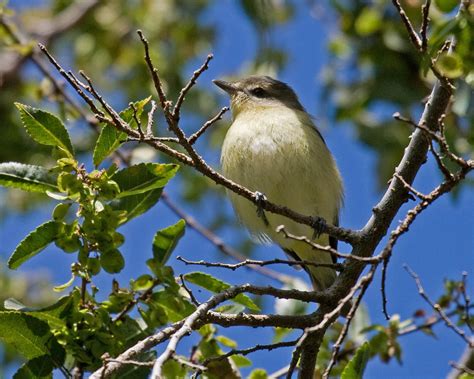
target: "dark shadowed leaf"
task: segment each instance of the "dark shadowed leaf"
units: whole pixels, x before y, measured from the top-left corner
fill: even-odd
[[[56,186],[57,178],[49,170],[41,166],[31,165],[13,162],[8,162],[6,163],[0,163],[0,185],[7,187],[19,188],[26,191],[35,192],[57,191],[57,184]]]
[[[46,360],[50,360],[51,365],[56,367],[62,363],[64,359],[64,350],[57,342],[50,329],[47,323],[23,312],[9,311],[0,312],[0,340],[13,347],[22,355],[29,360],[40,357]]]
[[[8,262],[8,267],[11,269],[15,269],[28,260],[39,253],[58,237],[60,223],[53,221],[48,221],[38,227],[21,241],[11,256]]]

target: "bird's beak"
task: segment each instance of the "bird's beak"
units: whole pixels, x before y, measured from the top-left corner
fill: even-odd
[[[213,83],[222,89],[230,95],[234,94],[238,89],[236,85],[234,83],[222,80],[213,80]]]

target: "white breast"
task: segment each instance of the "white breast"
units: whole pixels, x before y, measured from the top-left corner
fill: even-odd
[[[315,129],[308,115],[300,111],[294,111],[285,107],[269,107],[253,112],[241,112],[234,121],[226,135],[222,150],[221,161],[224,176],[246,187],[250,190],[262,192],[271,201],[277,204],[286,206],[300,213],[322,217],[330,223],[334,222],[342,201],[342,185],[340,176],[330,152]],[[312,230],[281,216],[267,213],[270,226],[265,226],[263,220],[257,217],[255,204],[233,193],[228,193],[239,217],[254,237],[261,241],[272,240],[290,249],[293,241],[285,239],[274,231],[279,224],[284,224],[291,233],[311,236]]]

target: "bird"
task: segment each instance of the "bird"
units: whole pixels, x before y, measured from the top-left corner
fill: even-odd
[[[232,116],[232,122],[223,141],[221,156],[221,166],[224,176],[256,193],[257,198],[265,199],[277,205],[284,206],[304,215],[314,215],[316,220],[339,226],[339,214],[343,204],[344,191],[342,179],[334,158],[312,118],[301,104],[294,90],[287,84],[268,76],[252,76],[232,81],[216,80],[212,81],[230,96],[230,105]],[[280,246],[291,260],[314,262],[318,264],[328,264],[335,263],[334,256],[326,251],[315,249],[307,243],[286,237],[275,229],[282,224],[289,233],[310,238],[317,244],[337,249],[337,240],[325,234],[316,233],[313,227],[301,224],[281,215],[263,211],[249,200],[229,190],[228,194],[238,218],[256,242],[266,244],[275,243]],[[314,290],[321,291],[331,286],[337,275],[333,267],[319,267],[308,265],[302,265],[310,277]]]

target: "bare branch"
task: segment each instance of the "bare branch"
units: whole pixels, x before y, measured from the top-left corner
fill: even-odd
[[[276,231],[284,234],[285,238],[291,239],[304,242],[309,245],[316,249],[324,251],[339,258],[352,259],[361,262],[373,264],[379,262],[378,258],[365,257],[353,256],[355,255],[341,253],[334,249],[329,246],[320,245],[314,242],[306,236],[297,236],[286,231],[284,225],[281,225],[276,228]]]
[[[227,107],[223,107],[216,116],[209,120],[197,131],[188,138],[188,142],[192,145],[196,142],[199,137],[211,126],[216,122],[221,119],[222,119],[222,116],[230,109]]]
[[[264,350],[272,351],[272,350],[285,347],[290,347],[296,345],[298,339],[295,340],[263,345],[259,344],[253,347],[245,349],[234,349],[224,354],[219,356],[206,359],[203,363],[204,366],[207,366],[211,362],[216,361],[220,361],[230,357],[234,355],[247,355],[254,352]]]
[[[421,281],[419,277],[408,265],[404,265],[405,269],[415,281],[418,291],[420,295],[440,316],[444,320],[445,324],[457,334],[472,348],[474,348],[474,341],[467,337],[465,332],[454,324],[446,314],[443,310],[439,304],[435,304],[427,295],[422,286]]]
[[[353,303],[350,310],[346,316],[346,320],[337,340],[333,346],[331,358],[327,367],[323,374],[322,379],[326,379],[329,377],[331,370],[336,362],[336,360],[343,342],[349,330],[350,325],[352,321],[366,291],[370,282],[366,282],[368,283],[362,287],[360,292],[356,299]]]
[[[191,88],[195,85],[197,80],[203,72],[207,70],[209,66],[209,62],[213,59],[213,54],[208,54],[203,64],[195,71],[194,71],[192,76],[184,88],[182,88],[179,95],[173,110],[172,113],[175,122],[178,123],[180,119],[180,113],[182,105],[184,101],[185,97]]]
[[[225,244],[223,240],[216,235],[210,230],[206,228],[193,217],[186,213],[171,200],[168,194],[164,192],[161,198],[164,203],[179,217],[184,219],[186,221],[186,225],[195,231],[210,242],[226,255],[238,261],[245,261],[247,257],[231,247]],[[250,265],[249,268],[258,272],[261,274],[269,277],[283,283],[289,284],[293,282],[293,278],[287,275],[279,273],[273,270],[267,268],[254,265]]]
[[[168,107],[167,105],[168,101],[167,98],[163,90],[160,77],[159,76],[158,71],[154,66],[151,59],[149,49],[149,45],[148,41],[143,34],[141,30],[138,30],[137,32],[144,46],[145,52],[145,59],[153,80],[155,88],[157,92],[160,101],[161,107],[165,113],[165,116],[168,120],[169,112],[167,111]]]
[[[469,312],[470,308],[470,298],[467,294],[466,290],[467,286],[467,272],[463,272],[462,275],[461,293],[463,297],[464,301],[464,314],[465,312],[464,319],[466,323],[466,324],[471,332],[472,333],[474,333],[473,327],[471,324],[470,316]]]
[[[396,8],[408,33],[410,40],[417,50],[421,51],[422,49],[422,42],[419,37],[412,25],[408,17],[402,7],[399,1],[400,0],[392,0],[392,2]]]
[[[426,0],[422,7],[422,20],[420,32],[421,40],[421,50],[422,52],[426,52],[428,44],[427,31],[430,19],[429,18],[429,13],[431,2],[431,0]]]
[[[260,266],[264,266],[276,264],[283,264],[291,266],[305,266],[324,267],[331,268],[337,271],[341,271],[343,265],[337,263],[331,264],[317,263],[308,261],[304,261],[286,260],[278,259],[263,261],[248,259],[235,264],[229,264],[217,262],[209,262],[202,260],[198,261],[194,261],[188,260],[180,256],[177,256],[176,259],[188,265],[199,265],[207,267],[216,267],[230,269],[234,271],[239,268],[251,265]]]
[[[153,136],[153,131],[154,115],[155,111],[156,113],[157,105],[156,103],[153,99],[151,102],[151,108],[147,116],[147,121],[146,134],[147,138],[149,138]]]

